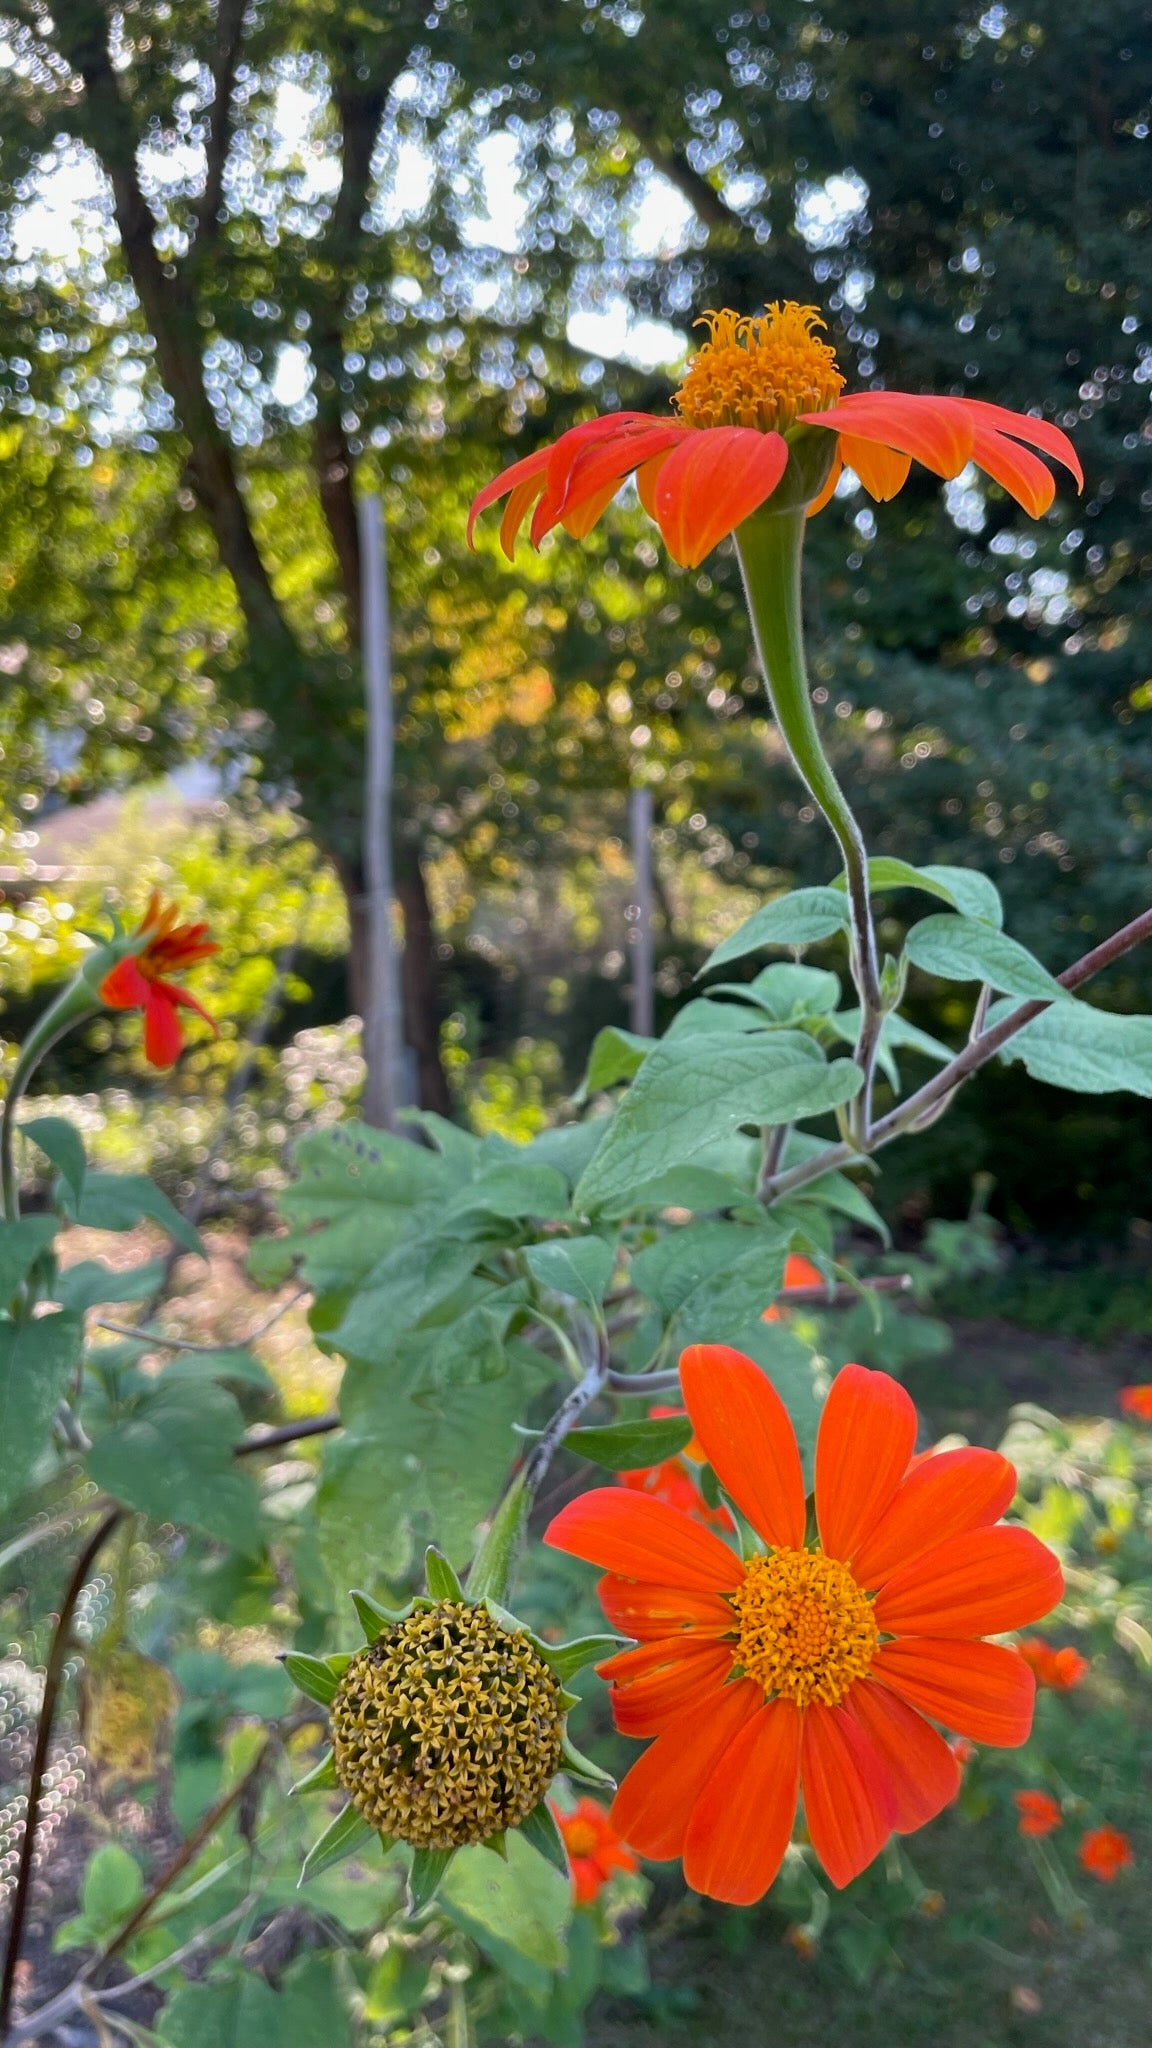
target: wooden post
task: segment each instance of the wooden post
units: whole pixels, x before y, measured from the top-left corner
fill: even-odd
[[[652,839],[653,805],[651,788],[646,784],[636,784],[630,792],[630,828],[635,890],[628,933],[631,967],[631,1029],[640,1036],[654,1036],[654,990],[652,922],[653,897],[652,874]]]
[[[389,1129],[397,1128],[397,1110],[407,1103],[392,850],[392,797],[394,740],[385,531],[381,499],[370,491],[357,497],[362,596],[362,638],[367,726],[363,850],[369,954],[362,1042],[367,1071],[361,1110],[366,1123]]]

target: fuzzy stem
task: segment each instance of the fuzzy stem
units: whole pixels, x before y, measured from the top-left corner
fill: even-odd
[[[883,1019],[878,959],[869,901],[867,857],[859,826],[827,758],[811,705],[804,652],[801,595],[801,566],[806,517],[803,504],[779,512],[764,507],[741,524],[735,535],[753,632],[772,710],[795,767],[822,811],[841,849],[852,917],[852,969],[861,1004],[861,1024],[855,1056],[865,1081],[854,1106],[856,1134],[864,1142],[870,1121],[871,1082]]]

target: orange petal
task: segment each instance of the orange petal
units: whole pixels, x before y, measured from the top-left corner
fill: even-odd
[[[619,492],[623,479],[618,478],[601,487],[596,493],[584,498],[561,513],[559,522],[572,537],[582,539],[592,530],[603,512]]]
[[[891,1834],[894,1824],[894,1802],[881,1761],[858,1720],[842,1706],[830,1707],[814,1701],[805,1709],[801,1758],[801,1779],[806,1823],[814,1849],[833,1884],[842,1889],[872,1861]]]
[[[857,1582],[870,1589],[880,1586],[885,1579],[950,1538],[1001,1519],[1016,1491],[1016,1469],[997,1452],[974,1447],[940,1452],[920,1462],[906,1475],[889,1508],[856,1552],[852,1565]]]
[[[99,986],[99,998],[106,1006],[116,1009],[143,1009],[149,1000],[152,985],[140,969],[136,956],[132,955],[120,960],[104,977]]]
[[[583,422],[559,437],[548,452],[545,490],[534,515],[530,535],[534,546],[558,522],[567,503],[574,472],[587,456],[603,448],[623,452],[639,437],[645,436],[651,429],[665,427],[669,422],[644,414],[620,411]],[[623,476],[632,464],[625,455],[618,475]]]
[[[151,986],[144,1007],[144,1052],[149,1063],[158,1068],[167,1068],[174,1064],[183,1047],[183,1036],[175,1004],[167,991]]]
[[[855,1715],[879,1757],[886,1774],[893,1805],[893,1825],[898,1833],[909,1833],[926,1824],[957,1796],[961,1780],[960,1765],[946,1742],[921,1714],[881,1686],[866,1679],[853,1685],[843,1705]]]
[[[983,400],[966,399],[961,402],[974,418],[987,428],[1025,442],[1040,449],[1068,469],[1082,490],[1084,483],[1083,471],[1075,447],[1063,431],[1050,422],[1030,414],[1023,414]]]
[[[799,415],[803,423],[825,425],[851,437],[879,443],[913,457],[941,477],[950,478],[958,474],[971,457],[974,422],[966,417],[963,401],[944,397],[876,391],[849,394],[825,412]]]
[[[642,507],[652,520],[657,520],[656,499],[656,489],[658,478],[672,450],[666,450],[639,465],[636,471],[635,482]]]
[[[670,455],[658,477],[655,493],[656,515],[664,540],[675,560],[685,566],[696,567],[724,536],[731,532],[772,494],[788,462],[788,446],[779,434],[734,426],[692,430]]]
[[[573,508],[596,496],[610,483],[617,489],[629,473],[671,449],[693,431],[680,422],[652,420],[643,428],[632,426],[583,449],[569,471],[562,501],[558,505],[558,516],[565,525]]]
[[[798,1800],[802,1718],[794,1703],[778,1699],[769,1703],[743,1727],[722,1756],[696,1804],[683,1842],[684,1879],[694,1891],[732,1904],[749,1905],[761,1898],[776,1878],[790,1839]]]
[[[1054,1554],[1029,1531],[1015,1526],[996,1526],[952,1538],[891,1577],[877,1594],[873,1611],[881,1631],[899,1635],[968,1637],[999,1634],[1040,1619],[1058,1603],[1063,1591],[1063,1575]]]
[[[870,1674],[920,1711],[955,1732],[995,1747],[1017,1747],[1026,1741],[1031,1731],[1035,1696],[1035,1676],[1017,1651],[994,1643],[928,1638],[904,1637],[881,1646],[874,1655]]]
[[[910,455],[886,447],[882,444],[843,434],[840,438],[840,448],[843,461],[855,472],[866,491],[876,501],[889,501],[902,489],[910,469]]]
[[[762,1689],[749,1680],[740,1680],[721,1689],[707,1714],[694,1704],[671,1721],[627,1774],[611,1807],[610,1818],[618,1836],[640,1855],[657,1861],[678,1857],[696,1803],[720,1759],[746,1723],[765,1706]]]
[[[621,1632],[642,1640],[653,1640],[691,1629],[694,1634],[723,1635],[733,1628],[733,1608],[716,1592],[694,1592],[682,1587],[672,1588],[607,1574],[599,1581],[598,1594],[608,1621]]]
[[[844,465],[838,445],[826,482],[818,494],[808,505],[806,515],[810,519],[824,509],[833,496]]]
[[[803,1546],[806,1514],[802,1466],[794,1428],[782,1400],[763,1371],[740,1351],[724,1345],[693,1345],[680,1358],[681,1389],[698,1439],[722,1486],[765,1542],[775,1547],[798,1549]]]
[[[683,1709],[718,1694],[733,1667],[733,1646],[715,1642],[715,1638],[702,1641],[680,1634],[621,1654],[596,1667],[600,1675],[613,1683],[612,1706],[616,1728],[625,1735],[637,1737],[657,1735]]]
[[[515,545],[524,519],[544,489],[544,479],[542,473],[524,478],[512,491],[500,523],[499,536],[501,548],[510,561],[514,558]]]
[[[545,1533],[544,1542],[624,1576],[696,1590],[720,1592],[736,1590],[744,1575],[741,1560],[719,1538],[684,1515],[652,1497],[625,1489],[601,1488],[586,1493],[564,1507]]]
[[[467,523],[467,543],[472,546],[476,521],[482,512],[499,499],[511,492],[525,480],[542,475],[546,468],[550,451],[546,448],[521,459],[502,472],[479,492],[472,502]]]
[[[973,461],[997,482],[1034,518],[1042,516],[1050,508],[1055,496],[1055,480],[1049,470],[1037,457],[1004,436],[977,425],[973,440]]]
[[[914,1405],[905,1390],[888,1375],[850,1364],[837,1375],[824,1405],[818,1431],[815,1460],[816,1507],[822,1547],[830,1556],[850,1563],[893,1500],[913,1451],[917,1425]]]

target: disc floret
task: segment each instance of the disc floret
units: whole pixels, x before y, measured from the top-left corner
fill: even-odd
[[[837,1704],[869,1669],[881,1636],[870,1602],[845,1565],[817,1550],[780,1550],[748,1559],[744,1581],[732,1598],[739,1622],[738,1662],[744,1673],[762,1685],[767,1695],[779,1695],[805,1708],[813,1698],[831,1706]]]
[[[798,414],[834,405],[846,381],[838,367],[835,350],[812,330],[825,324],[816,308],[788,301],[769,304],[762,314],[743,317],[729,309],[706,311],[698,324],[708,326],[708,339],[692,359],[673,402],[683,421],[694,427],[740,426],[781,432],[793,424]]]
[[[540,1802],[561,1762],[564,1704],[560,1682],[525,1634],[504,1628],[484,1606],[443,1599],[394,1624],[351,1659],[331,1703],[335,1773],[355,1808],[376,1830],[422,1849],[451,1849],[486,1840],[520,1824]]]

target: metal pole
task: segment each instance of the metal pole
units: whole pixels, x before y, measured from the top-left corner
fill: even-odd
[[[635,893],[628,936],[632,959],[631,998],[632,1030],[639,1035],[649,1037],[654,1034],[652,843],[653,805],[651,788],[644,783],[632,787],[630,795],[630,825]]]
[[[356,500],[362,588],[361,620],[367,726],[365,778],[364,848],[368,945],[367,994],[362,1039],[367,1072],[362,1107],[365,1121],[381,1128],[396,1129],[396,1112],[404,1104],[401,996],[394,907],[392,844],[392,800],[394,732],[390,654],[385,530],[381,500],[376,493],[363,493]]]

